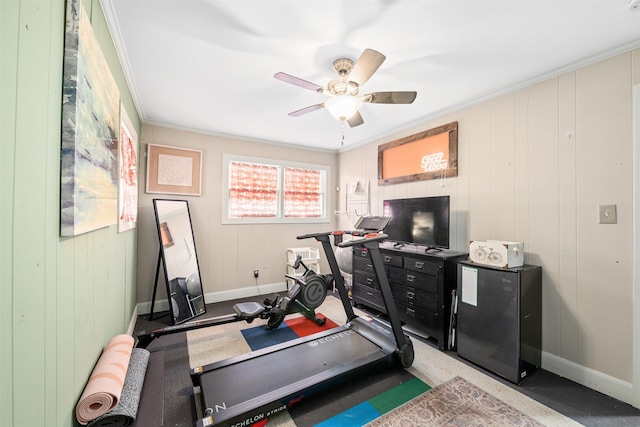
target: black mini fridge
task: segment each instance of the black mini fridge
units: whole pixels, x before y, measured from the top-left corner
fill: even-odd
[[[467,261],[458,262],[456,338],[458,355],[514,383],[518,384],[539,367],[541,362],[541,351],[542,327],[541,322],[542,270],[539,266],[527,265],[508,269],[491,267]]]

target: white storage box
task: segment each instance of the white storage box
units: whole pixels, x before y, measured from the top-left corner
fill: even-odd
[[[293,265],[295,262],[298,255],[301,255],[301,260],[311,268],[308,264],[318,262],[320,258],[319,251],[317,248],[307,247],[302,247],[298,248],[287,248],[287,261],[288,265]]]
[[[506,268],[518,267],[524,265],[524,244],[521,242],[515,242],[491,240],[485,241],[470,241],[469,256],[470,260],[476,263],[497,267]]]

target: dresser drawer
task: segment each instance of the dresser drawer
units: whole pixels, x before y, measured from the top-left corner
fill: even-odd
[[[381,252],[381,256],[384,264],[392,266],[402,267],[403,265],[403,258],[401,255],[397,255],[385,253]]]
[[[438,301],[437,303],[437,295],[424,292],[416,288],[394,284],[392,287],[392,292],[395,300],[399,300],[404,302],[409,306],[414,308],[417,307],[437,314]]]
[[[438,277],[412,271],[401,269],[394,267],[389,267],[389,280],[392,282],[422,290],[429,293],[435,294],[437,291]]]
[[[438,330],[438,315],[434,313],[410,306],[410,305],[400,300],[396,300],[396,304],[401,321],[408,323],[408,324],[431,329],[428,332],[432,333]]]
[[[369,287],[355,283],[352,289],[352,296],[354,299],[355,303],[362,303],[375,309],[383,313],[386,313],[386,309],[384,303],[381,293],[379,291]]]
[[[353,267],[354,271],[360,271],[375,274],[375,269],[374,271],[373,265],[370,259],[354,256],[353,261]]]
[[[379,290],[379,283],[377,278],[375,274],[359,271],[354,274],[354,282],[358,283],[358,284]]]
[[[428,261],[423,260],[409,257],[404,257],[404,267],[409,270],[421,272],[432,275],[438,275],[440,266],[440,264],[436,262]]]

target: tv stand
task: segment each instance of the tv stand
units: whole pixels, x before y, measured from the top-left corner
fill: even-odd
[[[408,245],[397,246],[394,242],[387,241],[380,244],[380,252],[388,274],[389,282],[401,322],[415,328],[436,340],[441,351],[449,349],[448,338],[451,308],[452,292],[457,286],[457,262],[468,259],[467,253],[442,249],[429,251],[422,246]],[[366,252],[361,249],[354,249],[353,259],[352,294],[354,304],[362,304],[386,315],[386,313],[376,278]]]

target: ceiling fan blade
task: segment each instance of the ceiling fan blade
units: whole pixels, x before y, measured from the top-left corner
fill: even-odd
[[[347,121],[350,126],[351,127],[355,127],[360,125],[364,123],[364,121],[359,111],[355,111],[357,112],[349,119]]]
[[[313,83],[299,78],[282,72],[278,72],[273,77],[284,82],[317,92],[322,92],[323,88],[318,85]]]
[[[315,104],[293,112],[292,112],[287,115],[296,117],[305,114],[312,112],[319,109],[324,108],[324,104]]]
[[[398,92],[375,92],[367,94],[362,97],[363,102],[373,103],[394,104],[411,104],[415,99],[418,93],[414,91],[400,91]]]
[[[355,82],[360,86],[364,85],[377,70],[379,68],[386,58],[383,54],[371,49],[365,49],[354,65],[349,75],[348,80]]]

